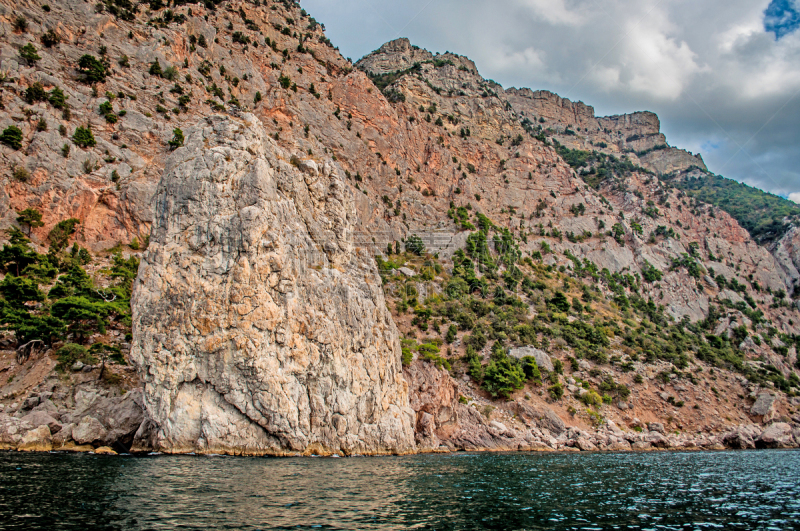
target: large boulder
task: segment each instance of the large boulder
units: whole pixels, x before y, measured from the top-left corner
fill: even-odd
[[[342,178],[340,169],[329,159],[312,166],[278,147],[255,116],[244,114],[238,117],[211,116],[187,131],[185,144],[169,158],[155,200],[155,216],[150,244],[142,260],[132,300],[134,338],[131,354],[143,383],[147,416],[158,426],[152,439],[159,450],[169,452],[229,453],[254,455],[334,452],[372,454],[413,452],[415,412],[409,407],[407,385],[402,376],[399,335],[384,302],[382,284],[372,255],[354,247],[355,210],[352,195]]]
[[[90,416],[85,416],[72,430],[72,439],[77,443],[82,445],[87,444],[100,444],[107,435],[107,431],[100,421],[95,418]]]
[[[13,417],[0,412],[0,449],[6,449],[15,448],[26,431],[33,427],[26,422],[22,422],[19,418]]]
[[[736,431],[726,434],[723,438],[723,443],[726,447],[734,449],[753,449],[756,447],[752,437],[745,433]]]
[[[768,416],[772,411],[774,405],[777,399],[774,395],[768,392],[761,392],[758,396],[755,402],[751,408],[750,413],[752,416],[763,417]]]
[[[529,347],[523,347],[511,349],[510,348],[509,355],[515,358],[521,359],[527,356],[533,357],[536,361],[537,366],[542,369],[551,373],[554,369],[554,365],[549,355],[545,352],[536,348],[527,346]]]
[[[658,448],[668,448],[672,445],[668,438],[661,433],[657,431],[651,431],[647,436],[647,442],[649,442],[651,446]]]
[[[32,426],[36,428],[40,426],[47,426],[52,434],[58,433],[62,427],[60,422],[44,411],[34,411],[21,418],[21,420],[28,423]]]
[[[768,426],[759,436],[754,443],[757,448],[789,448],[797,446],[793,436],[791,424],[778,422]]]
[[[627,440],[621,439],[622,440],[617,440],[610,443],[604,450],[611,451],[632,451],[632,446]]]
[[[17,448],[23,451],[48,451],[52,450],[52,436],[50,430],[47,425],[41,425],[26,432],[22,437]]]
[[[119,451],[128,451],[132,445],[135,434],[145,418],[144,413],[144,400],[142,390],[139,388],[129,391],[121,397],[98,397],[90,402],[88,406],[80,412],[80,416],[89,416],[98,420],[104,426],[105,434],[99,442],[104,445],[112,447]]]
[[[754,440],[761,431],[755,426],[738,426],[722,436],[721,443],[728,448],[737,449],[754,449],[756,446]]]

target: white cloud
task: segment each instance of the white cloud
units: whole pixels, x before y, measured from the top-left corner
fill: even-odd
[[[525,72],[529,75],[545,76],[547,68],[546,61],[546,54],[532,47],[517,51],[507,47],[497,55],[495,65],[498,70],[521,72]]]
[[[800,204],[800,192],[795,192],[797,193],[793,193],[789,194],[788,199],[796,203]]]
[[[621,68],[613,66],[605,66],[599,65],[594,67],[591,73],[591,77],[597,86],[608,92],[619,89],[622,85],[621,76]]]
[[[513,68],[540,68],[545,64],[544,60],[545,54],[532,47],[529,47],[521,51],[506,50],[498,59],[497,66],[504,69]]]
[[[552,25],[579,26],[583,24],[586,19],[585,14],[576,9],[571,10],[567,8],[565,0],[514,0],[515,3],[529,10],[538,17]]]
[[[674,100],[679,97],[692,78],[701,68],[695,61],[696,54],[691,50],[688,44],[643,26],[637,25],[631,28],[626,39],[625,51],[618,59],[629,75],[628,86],[630,90],[640,92],[657,98]]]

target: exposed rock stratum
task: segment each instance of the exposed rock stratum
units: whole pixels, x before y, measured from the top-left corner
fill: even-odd
[[[385,305],[375,261],[354,247],[352,229],[354,210],[352,198],[333,163],[298,159],[278,148],[251,114],[234,117],[210,117],[188,131],[186,145],[178,149],[168,162],[157,193],[152,238],[137,280],[133,302],[134,338],[132,357],[143,375],[146,409],[156,426],[155,447],[166,452],[221,452],[241,454],[328,453],[401,453],[414,450],[414,412],[409,406],[407,385],[402,376],[398,332]]]

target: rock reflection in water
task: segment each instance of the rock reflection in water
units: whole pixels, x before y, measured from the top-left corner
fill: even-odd
[[[800,451],[759,451],[753,452],[623,454],[459,454],[377,458],[297,459],[164,456],[142,458],[75,455],[0,453],[0,529],[362,529],[738,529],[788,529],[800,527]]]

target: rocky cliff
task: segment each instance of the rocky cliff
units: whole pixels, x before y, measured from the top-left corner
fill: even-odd
[[[672,179],[707,174],[701,157],[668,145],[653,112],[597,118],[592,107],[540,90],[504,88],[482,76],[468,57],[428,52],[399,38],[351,65],[325,37],[324,27],[295,3],[288,1],[131,2],[66,0],[46,7],[38,2],[0,0],[0,130],[10,130],[0,146],[2,227],[20,226],[29,242],[10,235],[6,253],[36,253],[34,269],[3,257],[2,416],[1,444],[18,448],[27,429],[31,448],[89,446],[246,454],[329,453],[401,453],[420,449],[612,449],[681,447],[754,446],[765,424],[784,421],[759,444],[792,445],[798,415],[798,232],[789,216],[781,238],[762,246],[728,211],[685,194]],[[121,428],[111,414],[78,407],[87,385],[112,411],[128,390],[129,421]],[[15,356],[35,318],[57,327],[28,358]],[[59,310],[66,295],[87,297],[102,327]],[[131,294],[116,279],[142,258],[129,315],[117,303]],[[523,361],[506,354],[516,347],[536,347],[553,363]],[[105,344],[120,355],[99,362]],[[57,424],[31,411],[41,405]]]
[[[353,245],[352,223],[355,213],[350,192],[332,163],[301,159],[278,148],[253,115],[211,118],[189,130],[185,144],[169,160],[157,194],[150,246],[143,260],[133,302],[134,343],[131,358],[142,370],[147,413],[158,426],[154,447],[169,452],[268,454],[342,452],[346,454],[405,453],[413,450],[413,413],[408,405],[408,387],[401,374],[398,332],[387,311],[374,260]]]

